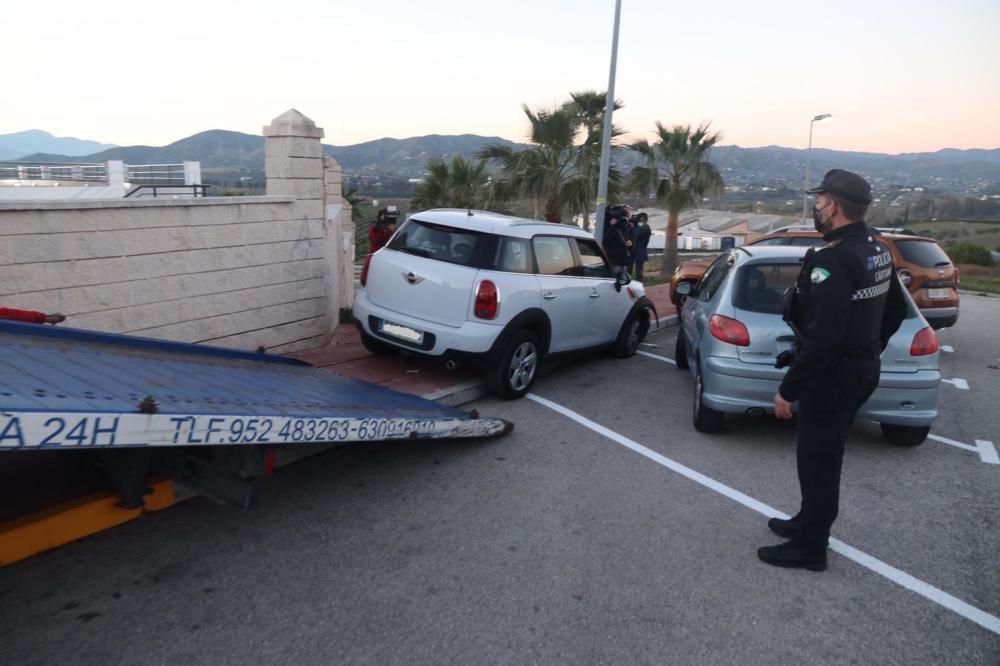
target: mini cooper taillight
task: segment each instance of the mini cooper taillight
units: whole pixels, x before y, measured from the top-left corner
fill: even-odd
[[[749,332],[745,325],[737,320],[717,314],[711,317],[709,323],[709,329],[713,336],[721,341],[739,346],[750,346],[750,341]]]
[[[366,286],[368,272],[371,260],[373,255],[371,253],[366,256],[364,261],[360,276],[360,283],[362,287]]]
[[[913,356],[920,356],[933,354],[939,350],[939,345],[938,340],[934,331],[931,327],[925,327],[915,335],[911,344],[910,353]]]
[[[476,294],[474,309],[475,316],[480,319],[491,320],[497,317],[499,310],[499,295],[495,284],[489,280],[482,280],[479,285]]]

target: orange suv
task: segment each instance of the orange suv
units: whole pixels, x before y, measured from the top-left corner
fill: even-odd
[[[947,255],[933,239],[902,233],[897,230],[875,228],[876,232],[892,253],[898,276],[909,291],[915,303],[928,323],[936,329],[952,326],[957,322],[959,307],[959,269],[952,263]],[[765,245],[817,246],[824,243],[821,236],[810,224],[782,228],[754,241],[746,246]],[[696,283],[715,258],[715,256],[683,262],[678,266],[671,278],[670,297],[675,306],[680,306],[676,288],[683,282]]]

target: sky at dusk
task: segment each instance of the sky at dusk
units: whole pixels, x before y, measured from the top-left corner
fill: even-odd
[[[528,127],[520,105],[550,109],[576,90],[604,90],[608,83],[614,0],[508,0],[488,3],[475,0],[316,0],[138,3],[115,0],[86,2],[51,0],[45,3],[9,3],[3,15],[5,58],[0,134],[36,128],[56,134],[124,145],[163,145],[206,129],[225,129],[256,134],[273,118],[294,106],[326,130],[325,143],[343,145],[386,137],[472,133],[523,141]],[[626,105],[614,118],[634,138],[650,137],[656,120],[668,125],[710,121],[728,145],[806,147],[811,117],[830,112],[834,118],[814,125],[813,147],[892,153],[1000,147],[1000,0],[787,2],[623,0],[616,95]]]

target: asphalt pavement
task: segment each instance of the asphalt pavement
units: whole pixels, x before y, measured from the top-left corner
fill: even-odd
[[[793,425],[767,417],[731,417],[721,435],[700,435],[691,426],[691,378],[671,364],[676,327],[653,331],[642,354],[623,362],[600,355],[557,366],[541,377],[530,397],[514,402],[481,399],[468,406],[517,424],[507,437],[486,441],[410,442],[348,445],[285,468],[264,485],[260,505],[250,513],[198,499],[0,570],[0,638],[4,663],[419,664],[850,664],[998,664],[1000,653],[1000,469],[980,441],[1000,447],[997,395],[1000,355],[995,336],[1000,299],[963,296],[961,322],[939,336],[954,351],[942,353],[941,414],[927,443],[909,450],[888,446],[874,423],[857,423],[848,442],[835,547],[826,572],[774,569],[756,560],[755,549],[780,540],[766,529],[764,511],[794,512],[798,501]]]

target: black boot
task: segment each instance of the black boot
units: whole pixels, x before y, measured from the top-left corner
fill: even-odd
[[[800,527],[799,523],[794,518],[787,520],[776,518],[770,518],[767,523],[768,527],[775,533],[780,536],[787,539],[791,539],[798,535]]]
[[[770,565],[783,567],[794,568],[802,567],[814,571],[824,571],[827,565],[826,549],[819,550],[815,549],[806,549],[795,543],[790,541],[779,545],[759,548],[757,552],[759,559]]]

